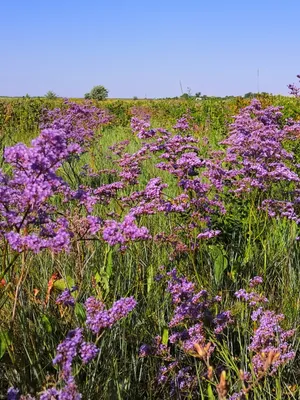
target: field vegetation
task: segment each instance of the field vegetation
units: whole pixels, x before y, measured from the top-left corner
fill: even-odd
[[[300,104],[297,89],[291,86],[294,97],[263,95],[256,98],[151,100],[108,100],[102,101],[50,98],[0,99],[0,134],[2,157],[0,179],[0,399],[81,399],[232,399],[300,399],[299,323],[300,319],[300,249],[299,245],[300,199]]]

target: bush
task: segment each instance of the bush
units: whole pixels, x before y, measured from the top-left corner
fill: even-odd
[[[52,91],[48,91],[45,95],[45,98],[50,99],[56,99],[58,97],[57,94]]]
[[[88,99],[101,100],[105,100],[108,96],[108,91],[104,86],[98,85],[99,86],[94,86],[90,92],[85,94],[85,98]]]

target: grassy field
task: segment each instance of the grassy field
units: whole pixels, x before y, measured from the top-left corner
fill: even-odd
[[[267,96],[260,99],[263,108],[256,113],[256,106],[230,126],[242,108],[249,106],[250,101],[240,98],[228,101],[208,99],[202,102],[173,100],[105,101],[94,105],[107,111],[109,118],[101,116],[99,123],[89,126],[96,110],[87,111],[81,119],[62,100],[26,99],[0,99],[0,129],[3,154],[1,182],[0,369],[0,398],[6,398],[9,387],[18,388],[23,395],[44,399],[42,393],[54,386],[59,392],[53,398],[88,399],[296,399],[300,398],[299,371],[300,271],[298,177],[300,158],[298,124],[286,123],[286,118],[300,119],[299,99]],[[63,362],[51,363],[69,332],[79,327],[83,329],[85,340],[96,344],[98,351],[90,362],[84,363],[78,354],[72,358],[72,380],[66,378]],[[56,165],[37,173],[37,166],[29,165],[32,157],[48,157],[54,146],[48,136],[30,145],[32,140],[40,135],[40,125],[47,115],[41,110],[58,108],[62,111],[47,118],[46,129],[57,134],[57,129],[67,132],[64,143],[78,145],[82,150],[65,150]],[[89,312],[84,302],[92,296],[110,307],[122,298],[133,297],[137,303],[131,311],[95,332],[86,320]],[[22,238],[35,235],[46,244],[33,248],[32,241],[18,243],[11,241],[10,231]],[[25,191],[27,185],[42,185],[41,176],[49,186],[43,197],[37,189],[34,200]],[[37,149],[34,154],[23,149],[7,153],[6,149],[20,142]],[[57,297],[71,288],[74,305],[57,302]],[[58,229],[65,229],[69,241],[61,246],[55,242]],[[276,110],[262,111],[272,105],[284,105],[281,118]],[[45,232],[51,224],[55,225],[52,235]],[[96,132],[81,139],[89,129]],[[120,183],[116,190],[112,185],[116,182]],[[136,119],[130,128],[131,117]],[[69,398],[63,391],[70,390]]]

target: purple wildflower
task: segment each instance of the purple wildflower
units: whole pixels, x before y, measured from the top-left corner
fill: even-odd
[[[262,277],[258,276],[256,276],[250,280],[249,285],[251,288],[259,285],[263,283],[263,281]]]
[[[59,399],[60,391],[59,391],[55,388],[50,388],[43,392],[40,397],[40,400],[53,400],[53,399],[57,400]]]
[[[73,291],[69,289],[65,289],[57,298],[56,300],[56,304],[67,306],[75,306],[75,300],[71,293]]]
[[[7,392],[7,400],[19,400],[20,396],[20,392],[18,388],[10,387]]]
[[[272,311],[265,311],[256,316],[259,323],[259,325],[252,338],[249,348],[254,354],[252,361],[255,373],[258,375],[266,373],[269,369],[271,375],[276,373],[277,369],[281,366],[294,358],[295,354],[287,340],[293,336],[295,332],[294,330],[284,331],[280,324],[284,317],[282,314],[276,314]]]
[[[105,226],[103,230],[103,239],[112,246],[118,244],[124,245],[129,242],[140,240],[146,240],[150,238],[149,232],[147,228],[143,227],[139,228],[135,223],[135,217],[129,214],[129,215],[125,216],[124,221],[121,223],[113,220],[109,220],[105,221]]]
[[[53,360],[53,364],[58,364],[61,368],[61,374],[63,379],[66,380],[71,376],[72,370],[72,363],[74,359],[78,353],[78,349],[81,344],[83,340],[83,331],[81,328],[77,328],[69,332],[66,338],[63,342],[58,345],[57,350],[57,354]]]
[[[105,306],[102,302],[98,300],[93,297],[91,297],[86,300],[85,306],[87,314],[87,318],[86,323],[89,328],[93,333],[97,334],[105,328],[111,328],[116,322],[124,317],[130,313],[135,307],[137,303],[133,297],[123,298],[115,302],[111,308],[112,309],[107,310]]]
[[[84,365],[88,363],[97,356],[97,355],[99,351],[98,347],[92,343],[83,342],[80,347],[80,355],[82,359]]]

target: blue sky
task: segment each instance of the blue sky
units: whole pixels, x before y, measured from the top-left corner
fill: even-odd
[[[0,3],[0,95],[14,96],[33,95],[44,95],[49,89],[61,96],[72,97],[81,97],[95,85],[101,84],[108,88],[110,97],[146,97],[151,98],[176,96],[181,94],[180,81],[185,92],[188,86],[194,94],[199,91],[207,95],[241,95],[250,91],[257,92],[257,70],[259,69],[259,81],[260,91],[287,94],[286,84],[297,82],[296,76],[300,71],[300,28],[299,24],[300,0],[238,0],[187,0],[183,1],[155,0],[79,0],[49,0],[8,0]]]

